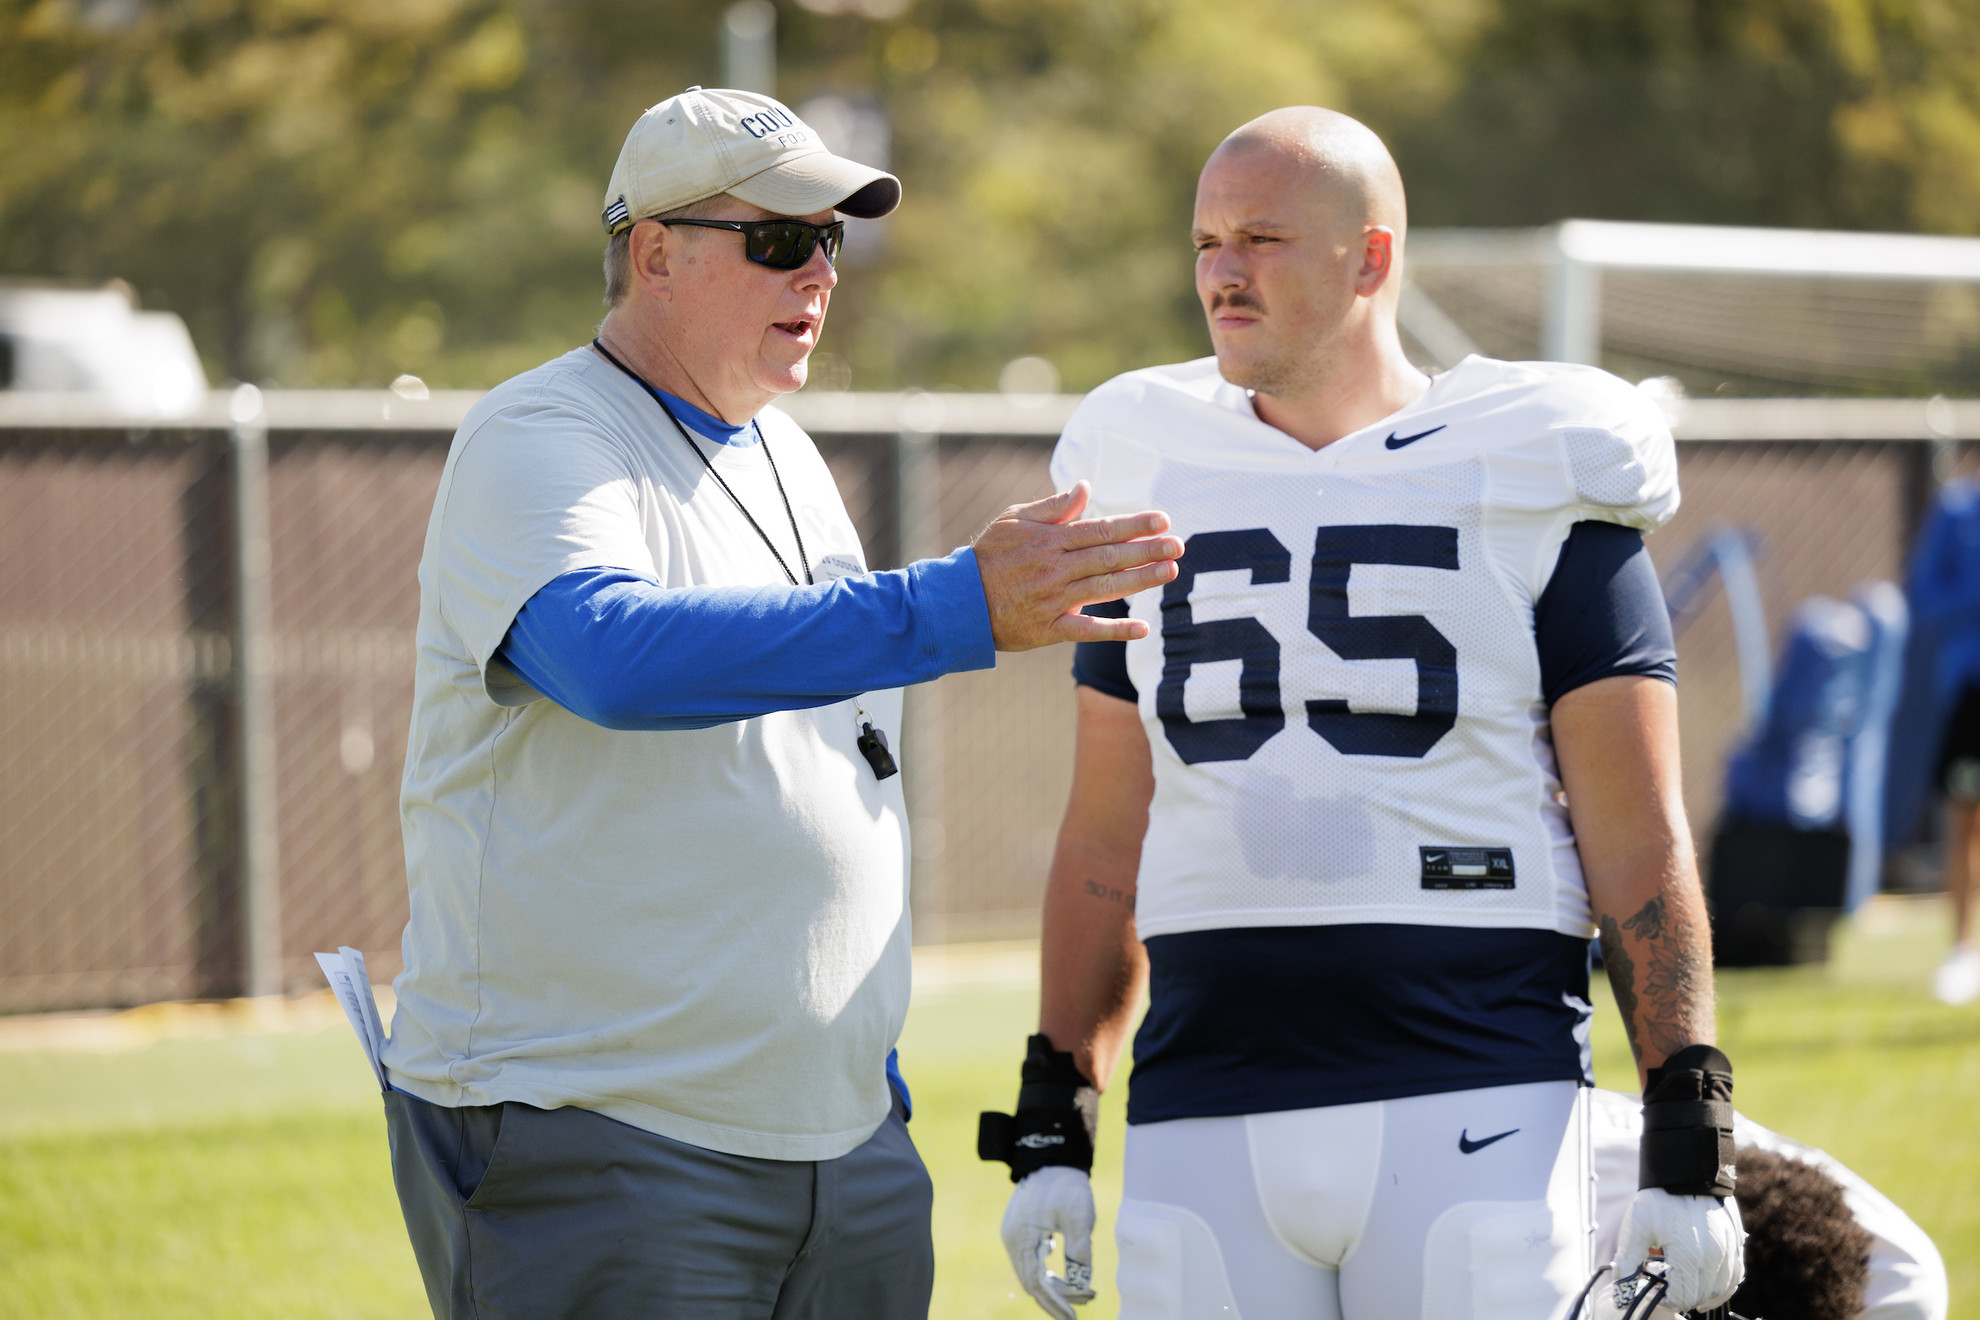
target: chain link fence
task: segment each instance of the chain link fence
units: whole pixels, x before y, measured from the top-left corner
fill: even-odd
[[[223,841],[231,833],[229,523],[224,436],[157,432],[134,444],[119,432],[0,432],[0,713],[0,1006],[15,1011],[224,992],[236,976],[236,882]]]
[[[0,1012],[25,1012],[239,993],[251,983],[242,755],[237,496],[228,429],[217,413],[172,430],[46,415],[0,424],[0,856]],[[267,455],[269,662],[280,984],[314,986],[313,950],[362,947],[378,977],[395,975],[407,899],[396,801],[410,711],[418,558],[452,427],[467,400],[439,398],[413,409],[367,396],[271,395]],[[1003,656],[996,671],[954,676],[911,692],[903,759],[914,837],[916,938],[925,942],[1020,936],[1036,931],[1038,900],[1071,776],[1073,700],[1066,649]],[[1864,578],[1897,578],[1913,527],[1949,452],[1944,420],[1837,419],[1806,404],[1768,420],[1726,404],[1685,428],[1680,450],[1685,506],[1650,545],[1661,567],[1728,524],[1753,531],[1772,625],[1810,593],[1846,594]],[[960,544],[1005,505],[1047,494],[1050,445],[1072,401],[1048,400],[1033,408],[963,396],[928,402],[799,396],[794,410],[817,438],[877,568]],[[1714,818],[1724,755],[1740,732],[1740,689],[1732,630],[1723,603],[1708,603],[1680,639],[1687,803],[1701,834]],[[1953,429],[1980,439],[1980,419],[1960,404]]]

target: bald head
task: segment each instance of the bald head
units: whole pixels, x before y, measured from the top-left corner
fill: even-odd
[[[1290,107],[1271,112],[1237,129],[1212,153],[1199,178],[1193,225],[1197,286],[1224,378],[1286,406],[1290,401],[1357,397],[1367,382],[1384,403],[1401,396],[1420,379],[1402,353],[1394,324],[1400,292],[1405,205],[1401,176],[1385,145],[1372,131],[1348,116],[1318,107]]]
[[[1402,178],[1386,146],[1374,132],[1348,115],[1319,107],[1301,106],[1276,109],[1238,128],[1211,154],[1203,175],[1240,160],[1255,166],[1264,156],[1287,183],[1307,189],[1312,202],[1345,226],[1388,226],[1401,238],[1407,220]]]

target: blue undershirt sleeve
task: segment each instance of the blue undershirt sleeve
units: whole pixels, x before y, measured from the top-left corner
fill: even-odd
[[[898,1059],[898,1049],[893,1049],[887,1057],[884,1066],[885,1074],[889,1083],[900,1098],[903,1109],[904,1121],[910,1121],[912,1116],[912,1101],[909,1089],[900,1070]]]
[[[1130,702],[1138,702],[1138,693],[1129,675],[1125,642],[1083,642],[1075,644],[1073,672],[1076,684],[1091,687],[1103,693]],[[1125,599],[1088,605],[1081,612],[1091,616],[1113,618],[1127,618],[1130,610]]]
[[[1567,692],[1605,677],[1640,674],[1676,683],[1676,654],[1668,607],[1639,531],[1608,523],[1588,521],[1575,524],[1564,542],[1553,574],[1535,609],[1535,633],[1540,662],[1542,695],[1549,706]]]
[[[702,728],[769,713],[831,704],[865,692],[925,682],[950,672],[991,667],[996,663],[988,610],[973,552],[966,549],[944,559],[921,561],[905,569],[845,578],[814,586],[670,589],[623,569],[599,568],[566,572],[538,591],[518,613],[494,658],[559,706],[608,729],[642,731]]]

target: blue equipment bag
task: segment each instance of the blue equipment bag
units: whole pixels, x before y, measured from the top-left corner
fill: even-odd
[[[1879,657],[1878,622],[1859,605],[1818,597],[1806,601],[1792,621],[1764,719],[1752,737],[1729,759],[1724,812],[1714,841],[1708,897],[1713,919],[1715,960],[1723,965],[1776,965],[1826,960],[1830,928],[1845,904],[1852,848],[1849,830],[1852,746],[1864,728]]]

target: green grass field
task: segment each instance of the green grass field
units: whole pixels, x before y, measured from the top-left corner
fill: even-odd
[[[165,1040],[135,1051],[0,1053],[0,1312],[10,1319],[416,1317],[427,1314],[392,1192],[380,1114],[355,1045],[342,1028]],[[1931,909],[1897,906],[1843,936],[1829,968],[1722,974],[1722,1036],[1739,1069],[1739,1107],[1765,1124],[1828,1149],[1891,1195],[1935,1236],[1951,1268],[1955,1317],[1979,1317],[1980,1277],[1980,1009],[1945,1010],[1924,992],[1943,940]],[[900,1051],[918,1104],[912,1129],[936,1180],[937,1318],[1018,1320],[1039,1314],[1012,1284],[995,1231],[1009,1185],[1001,1167],[979,1164],[972,1153],[976,1111],[1011,1103],[1022,1042],[1033,1021],[1035,992],[1006,973],[971,975],[964,955],[923,979]],[[1102,1209],[1096,1273],[1104,1288],[1087,1320],[1113,1317],[1110,1208],[1118,1194],[1120,1095],[1109,1096],[1097,1179]],[[1601,1080],[1615,1086],[1634,1080],[1611,1005],[1603,997],[1596,1040]]]

